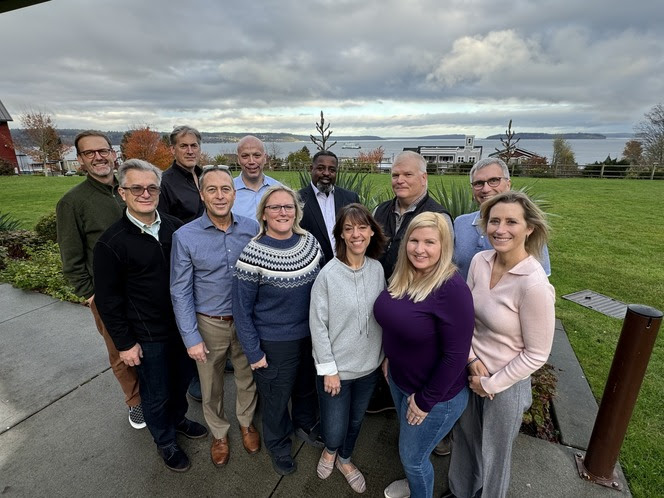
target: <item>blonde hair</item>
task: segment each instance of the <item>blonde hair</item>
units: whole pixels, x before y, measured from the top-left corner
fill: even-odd
[[[439,213],[425,212],[416,216],[409,224],[400,245],[394,272],[389,281],[388,291],[393,298],[398,299],[408,296],[415,303],[425,300],[429,295],[455,274],[456,266],[452,263],[453,249],[453,242],[451,232],[445,218]],[[441,247],[441,255],[433,270],[423,277],[419,277],[407,254],[407,244],[414,230],[420,228],[432,228],[437,231]]]
[[[510,190],[493,197],[483,203],[480,208],[481,226],[484,233],[486,233],[491,210],[495,206],[500,203],[515,203],[522,206],[524,213],[524,219],[528,227],[533,229],[532,233],[526,237],[525,244],[526,252],[534,257],[539,258],[548,239],[550,230],[545,213],[524,193],[520,191]]]
[[[304,235],[307,233],[300,225],[303,214],[303,208],[298,193],[284,185],[273,185],[266,190],[257,207],[256,214],[256,218],[260,227],[259,232],[254,238],[254,240],[258,239],[267,233],[267,222],[262,218],[269,198],[273,193],[281,191],[288,193],[293,198],[293,202],[295,206],[295,217],[292,229],[293,233],[300,235]]]

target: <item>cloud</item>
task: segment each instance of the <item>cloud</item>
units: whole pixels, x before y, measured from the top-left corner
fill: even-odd
[[[462,1],[414,0],[321,0],[306,2],[267,0],[261,3],[202,0],[173,4],[149,0],[134,3],[127,0],[57,0],[0,15],[0,30],[13,49],[3,64],[0,98],[14,116],[30,105],[53,110],[58,126],[126,129],[137,122],[168,130],[174,123],[187,122],[206,130],[311,132],[321,109],[335,118],[336,133],[417,135],[427,133],[465,132],[469,128],[501,133],[511,117],[519,130],[628,131],[664,93],[664,42],[659,23],[659,2],[650,1],[607,7],[601,0],[548,2],[517,0],[500,7],[487,0]]]

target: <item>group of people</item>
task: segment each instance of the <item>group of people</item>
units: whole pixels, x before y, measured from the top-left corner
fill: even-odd
[[[523,411],[531,404],[530,375],[546,361],[553,341],[555,292],[548,281],[547,225],[542,211],[524,194],[512,190],[507,166],[497,157],[479,161],[470,171],[471,187],[481,210],[452,220],[447,210],[428,195],[426,163],[419,154],[407,151],[396,156],[391,171],[394,197],[369,213],[356,194],[335,185],[339,159],[330,151],[320,151],[312,158],[310,185],[297,192],[265,175],[266,149],[257,137],[245,136],[238,144],[239,177],[233,178],[227,166],[199,167],[201,136],[193,127],[177,127],[170,136],[174,164],[164,172],[143,160],[125,160],[114,175],[115,152],[104,134],[88,130],[75,139],[76,152],[89,177],[65,195],[57,205],[58,235],[65,274],[88,302],[107,347],[112,368],[123,389],[132,427],[147,426],[168,469],[186,472],[191,463],[175,437],[203,438],[212,432],[211,459],[219,467],[229,462],[229,422],[224,409],[224,374],[227,358],[232,363],[237,391],[235,410],[244,448],[250,454],[260,451],[261,439],[252,419],[260,403],[263,441],[278,475],[287,475],[297,470],[291,447],[293,434],[322,451],[315,472],[324,480],[337,468],[357,494],[367,490],[365,477],[351,459],[371,397],[383,387],[391,393],[399,424],[399,454],[406,477],[387,486],[385,497],[432,497],[434,477],[430,454],[451,432],[450,497],[505,496],[508,488],[511,452]],[[197,370],[206,426],[186,418],[187,390]]]

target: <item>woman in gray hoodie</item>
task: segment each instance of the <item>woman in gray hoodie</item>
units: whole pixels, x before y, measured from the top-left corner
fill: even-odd
[[[368,404],[379,376],[379,367],[384,357],[382,349],[382,332],[373,315],[374,301],[385,287],[384,271],[377,259],[382,254],[386,239],[379,225],[364,206],[355,203],[346,206],[339,211],[333,231],[336,256],[321,271],[312,288],[309,318],[317,376],[322,434],[325,445],[317,467],[317,474],[322,479],[329,477],[336,465],[354,491],[361,493],[366,490],[366,483],[363,475],[350,460]]]

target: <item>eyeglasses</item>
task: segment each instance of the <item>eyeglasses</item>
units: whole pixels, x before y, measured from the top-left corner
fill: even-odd
[[[505,177],[492,177],[494,178],[490,178],[487,180],[479,180],[471,182],[472,188],[476,190],[479,190],[483,188],[485,183],[490,187],[496,187],[500,184],[501,180]]]
[[[269,210],[272,213],[279,213],[282,209],[287,213],[291,213],[295,211],[295,206],[294,204],[290,204],[280,205],[275,204],[273,205],[267,205],[266,204],[265,209]]]
[[[150,196],[157,195],[159,194],[161,190],[159,186],[154,185],[150,185],[146,187],[138,185],[134,185],[126,187],[125,186],[119,187],[125,190],[130,190],[131,194],[137,197],[142,196],[146,189]]]
[[[79,155],[83,156],[88,159],[92,159],[94,158],[96,154],[98,154],[103,158],[107,158],[113,151],[113,149],[107,148],[102,148],[104,149],[91,150],[81,151],[80,150]]]

